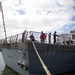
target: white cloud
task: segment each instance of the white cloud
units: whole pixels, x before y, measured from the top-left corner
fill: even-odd
[[[74,21],[71,21],[71,19],[74,15],[75,17],[75,12],[72,7],[75,5],[75,4],[74,0],[3,0],[3,4],[1,5],[3,5],[4,15],[6,27],[7,34],[8,36],[18,33],[25,31],[23,30],[27,28],[27,30],[41,31],[42,29],[45,32],[51,32],[49,31],[59,30],[64,26],[70,24],[75,23]],[[21,15],[18,11],[17,11],[15,10],[22,10],[26,13]],[[2,31],[2,18],[0,18],[0,29],[1,27],[0,31]],[[0,35],[0,39],[1,38],[4,36],[3,32],[1,37]],[[0,15],[1,17],[1,12]]]

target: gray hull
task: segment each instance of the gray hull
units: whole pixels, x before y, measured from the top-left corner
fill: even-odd
[[[18,66],[18,63],[17,63],[20,58],[21,58],[22,54],[23,53],[18,52],[20,51],[16,49],[10,49],[2,48],[2,52],[5,64],[17,72],[17,73],[22,74],[29,74],[29,72],[24,70]]]
[[[67,46],[63,45],[59,45],[47,44],[35,43],[35,45],[43,61],[49,70],[51,72],[49,73],[56,74],[69,72],[75,70],[75,46],[69,46],[69,45]],[[11,46],[8,47],[10,48],[4,48],[0,49],[2,50],[3,57],[6,65],[7,65],[20,74],[46,74],[39,60],[33,47],[32,43],[30,43],[27,45],[27,49],[22,53],[23,52],[19,52],[19,50],[23,50],[18,48],[16,49],[11,48]],[[20,58],[21,58],[23,54],[24,52],[26,57],[25,60],[27,61],[28,65],[28,70],[25,70],[19,67],[17,63]]]

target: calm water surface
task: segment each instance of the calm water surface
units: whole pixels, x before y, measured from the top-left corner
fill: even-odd
[[[0,75],[7,74],[19,74],[17,73],[13,70],[9,68],[9,67],[5,65],[2,55],[1,51],[0,54]]]

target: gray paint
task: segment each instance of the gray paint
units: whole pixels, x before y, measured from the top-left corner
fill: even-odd
[[[13,46],[15,45],[13,43],[13,45],[11,44],[8,50],[8,48],[2,48],[2,52],[4,59],[5,63],[10,67],[16,71],[21,74],[45,74],[45,73],[44,69],[43,69],[41,64],[36,54],[32,45],[32,43],[28,43],[28,45],[26,44],[17,44],[17,48]],[[71,46],[69,45],[67,46],[63,45],[59,45],[47,44],[35,43],[35,45],[42,59],[48,68],[51,73],[54,74],[61,73],[65,73],[70,71],[75,70],[75,46]],[[28,71],[22,69],[18,66],[17,61],[22,57],[22,53],[27,53],[26,54],[26,58],[28,59],[24,59],[27,61],[29,67]],[[20,50],[24,50],[21,54],[21,52],[18,51]],[[14,47],[11,47],[12,46]]]
[[[19,53],[20,49],[12,49],[2,48],[2,52],[5,63],[7,65],[11,68],[17,72],[21,74],[29,74],[29,71],[27,71],[19,67],[17,63],[18,61],[19,60],[20,60],[23,55],[20,51]]]
[[[47,44],[38,44],[40,43],[36,44],[35,45],[41,57],[45,64],[48,68],[51,73],[54,74],[60,73],[64,73],[75,70],[75,46],[69,46],[61,45],[57,45],[49,44],[51,45]],[[41,65],[39,60],[36,54],[32,45],[33,44],[29,44],[28,48],[29,58],[30,73],[33,74],[37,74],[35,73],[40,74],[45,74],[44,69],[43,71],[42,65]]]

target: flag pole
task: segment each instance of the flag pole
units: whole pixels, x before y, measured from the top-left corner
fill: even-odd
[[[0,2],[1,6],[2,16],[3,24],[5,37],[5,41],[7,42],[7,39],[6,30],[4,18],[2,5],[2,2]]]

